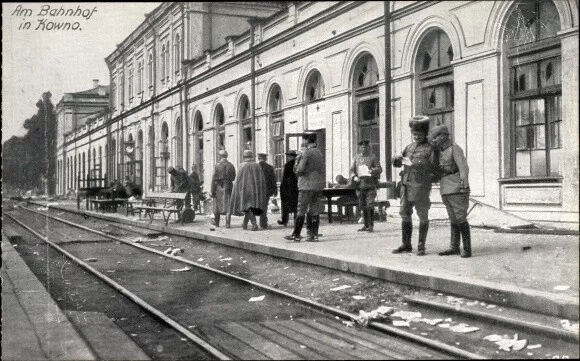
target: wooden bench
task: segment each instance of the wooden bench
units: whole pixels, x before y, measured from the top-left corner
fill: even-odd
[[[123,206],[127,200],[122,198],[117,198],[119,199],[91,199],[90,201],[96,211],[100,211],[99,210],[103,213],[106,211],[117,212],[118,205],[119,206]]]
[[[180,200],[184,203],[182,208],[185,206],[185,200],[187,193],[167,193],[152,192],[144,194],[140,205],[134,204],[131,205],[133,213],[138,211],[140,220],[142,211],[145,216],[149,216],[150,220],[150,224],[153,221],[155,213],[161,213],[167,227],[171,214],[176,214],[181,213],[182,209],[178,209],[175,204],[175,200]],[[184,222],[183,217],[180,217],[182,225]]]

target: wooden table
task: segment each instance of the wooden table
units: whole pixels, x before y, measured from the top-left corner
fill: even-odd
[[[352,188],[323,188],[322,193],[327,199],[328,215],[328,219],[329,223],[332,223],[332,198],[341,196],[350,195],[356,197],[356,189]]]

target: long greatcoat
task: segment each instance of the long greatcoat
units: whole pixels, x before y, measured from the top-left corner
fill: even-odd
[[[296,212],[298,201],[298,180],[296,175],[293,170],[295,163],[295,159],[292,159],[285,163],[283,174],[280,187],[280,191],[281,203],[282,210],[289,212]]]
[[[211,194],[214,199],[213,210],[214,214],[224,214],[228,211],[228,206],[232,192],[233,182],[236,177],[236,172],[233,164],[226,160],[223,160],[216,164],[212,179],[211,190]]]
[[[264,207],[267,203],[266,190],[266,184],[262,169],[259,164],[252,160],[245,161],[239,166],[237,179],[232,192],[229,207],[229,213],[236,215],[240,215],[242,212],[247,211],[251,208],[255,208],[264,211]]]

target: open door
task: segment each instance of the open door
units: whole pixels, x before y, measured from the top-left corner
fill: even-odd
[[[326,178],[326,129],[317,129],[319,130],[309,131],[307,132],[316,132],[317,136],[317,147],[321,152],[323,156],[323,175],[325,180],[328,181]],[[290,150],[294,150],[298,151],[300,149],[302,142],[302,135],[305,133],[286,133],[286,152]]]

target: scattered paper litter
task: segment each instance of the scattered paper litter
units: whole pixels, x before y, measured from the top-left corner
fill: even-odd
[[[501,335],[493,334],[491,335],[486,336],[482,339],[489,341],[494,342],[496,342],[500,340],[503,338]]]
[[[307,347],[304,345],[300,345],[301,350],[302,349],[306,349]]]
[[[391,317],[396,317],[409,321],[407,320],[417,319],[422,317],[422,315],[420,312],[404,311],[398,311],[392,314],[391,313]]]
[[[340,280],[339,278],[336,278],[331,281],[336,282]]]
[[[358,300],[362,300],[366,299],[366,296],[359,295],[358,295],[351,296],[355,299]]]
[[[564,291],[569,289],[570,287],[571,286],[563,285],[558,285],[553,288],[555,292],[556,291]]]
[[[286,266],[285,268],[284,266],[284,270],[288,269],[289,267],[290,269],[290,266]]]
[[[141,243],[143,242],[141,238],[139,237],[137,238],[132,240],[133,243]]]
[[[204,261],[204,258],[201,258],[197,259],[197,262],[201,262]]]
[[[343,285],[341,286],[340,286],[330,289],[330,291],[337,291],[347,289],[352,287],[349,285]]]
[[[428,324],[432,326],[434,326],[444,321],[442,320],[444,319],[430,319],[422,318],[421,321]]]
[[[354,327],[354,322],[352,321],[342,321],[343,324],[347,327]]]
[[[519,351],[525,348],[527,344],[527,340],[525,339],[521,340],[515,341],[512,347],[513,350],[518,351]]]
[[[490,304],[485,308],[490,309],[495,308],[498,306],[491,304]]]
[[[393,320],[393,326],[400,327],[410,327],[410,325],[408,321],[400,320]]]
[[[170,269],[171,272],[181,272],[190,271],[191,269],[191,268],[186,266],[186,267],[181,268],[177,269]]]
[[[222,258],[219,260],[223,262],[224,261],[230,261],[233,259],[230,257],[226,258]]]
[[[441,323],[437,325],[438,327],[445,328],[449,328],[450,326],[450,324],[446,323]]]
[[[97,258],[87,258],[83,260],[86,262],[96,262],[97,260]]]
[[[249,300],[249,302],[263,301],[265,297],[265,295],[261,295],[263,296],[251,297]]]
[[[468,333],[478,331],[479,329],[478,327],[470,326],[466,325],[468,324],[461,323],[450,328],[450,330],[454,332],[461,333]]]
[[[167,236],[163,236],[159,238],[157,238],[157,241],[162,241],[169,240],[169,237]]]
[[[446,322],[452,322],[452,318],[447,318],[443,320]]]
[[[535,349],[543,347],[540,345],[542,344],[537,344],[533,345],[529,345],[528,344],[527,349]]]

